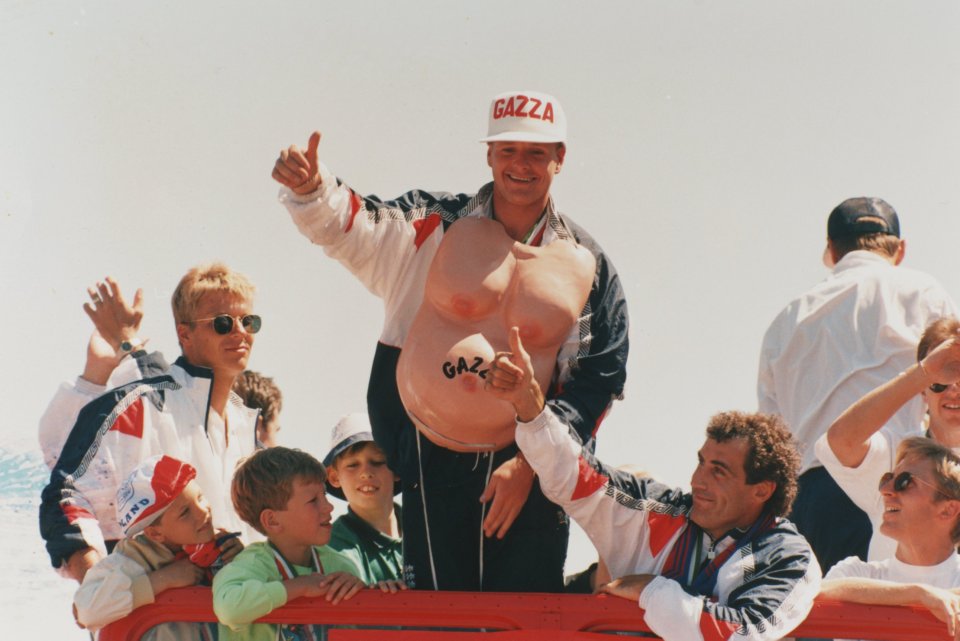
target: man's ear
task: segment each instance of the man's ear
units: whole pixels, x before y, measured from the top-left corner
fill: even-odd
[[[752,494],[761,504],[766,503],[775,491],[777,487],[776,481],[768,480],[761,481],[751,486],[752,490],[751,489]]]
[[[945,500],[940,503],[939,513],[942,517],[951,521],[951,522],[955,522],[958,515],[960,515],[960,501],[956,500]]]
[[[332,487],[340,488],[339,475],[333,464],[332,464],[326,468],[327,480]]]
[[[559,174],[565,158],[566,149],[566,145],[563,143],[558,143],[558,146],[556,150],[557,166],[555,172],[557,174]]]
[[[903,260],[905,256],[906,246],[906,241],[901,238],[898,249],[894,257],[894,265],[899,265]]]
[[[833,269],[837,262],[836,253],[830,239],[828,239],[822,257],[822,261],[825,267],[829,269]]]
[[[492,143],[487,143],[487,162],[488,166],[492,168],[492,159],[493,147]]]
[[[182,350],[190,339],[191,328],[189,323],[176,323],[176,331],[179,344]]]

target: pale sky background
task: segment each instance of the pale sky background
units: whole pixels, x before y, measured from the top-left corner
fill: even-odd
[[[626,394],[600,430],[598,454],[612,464],[635,464],[672,483],[686,484],[709,416],[723,409],[755,410],[756,366],[763,331],[784,303],[826,275],[820,261],[828,212],[845,197],[875,194],[897,208],[908,247],[905,265],[935,274],[955,297],[960,297],[957,244],[960,233],[960,4],[953,1],[653,2],[637,0],[596,3],[518,2],[225,2],[176,3],[1,0],[0,5],[0,354],[0,384],[6,403],[2,442],[35,449],[36,422],[59,382],[80,373],[91,324],[81,310],[86,286],[111,273],[128,293],[144,287],[147,314],[141,334],[172,360],[178,353],[168,299],[180,276],[193,264],[218,258],[248,275],[260,289],[255,306],[264,319],[250,366],[275,377],[286,395],[281,441],[323,456],[331,427],[341,414],[363,408],[370,360],[382,321],[381,304],[341,267],[299,235],[277,198],[270,172],[277,150],[321,129],[320,158],[358,191],[391,198],[411,188],[471,192],[490,179],[482,145],[489,99],[501,91],[527,88],[553,93],[570,120],[567,162],[553,189],[557,205],[594,234],[618,268],[628,298],[632,341]],[[570,552],[576,570],[594,555],[582,536]],[[65,588],[41,605],[54,616],[69,606]],[[37,554],[37,542],[16,541]]]

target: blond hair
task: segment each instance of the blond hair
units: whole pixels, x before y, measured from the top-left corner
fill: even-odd
[[[952,450],[937,442],[927,437],[918,436],[904,439],[898,446],[896,461],[897,465],[907,457],[929,461],[933,472],[933,482],[939,491],[934,501],[947,500],[960,500],[960,458]],[[951,538],[954,543],[960,542],[960,515],[958,517],[951,532]]]
[[[255,288],[245,276],[232,270],[221,261],[195,266],[183,276],[173,294],[171,302],[175,323],[188,323],[195,320],[196,311],[203,296],[213,292],[223,292],[251,302],[255,293]]]

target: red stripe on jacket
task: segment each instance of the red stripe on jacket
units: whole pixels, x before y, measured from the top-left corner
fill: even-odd
[[[143,400],[140,398],[128,407],[114,422],[110,429],[112,431],[118,431],[123,434],[127,434],[136,438],[142,438],[144,424]]]
[[[731,637],[739,627],[740,625],[716,619],[706,612],[702,612],[700,620],[700,629],[704,641],[725,641]]]
[[[592,494],[605,485],[609,481],[608,477],[598,472],[586,462],[584,458],[580,457],[578,461],[579,470],[577,483],[570,500],[576,500],[588,496]]]

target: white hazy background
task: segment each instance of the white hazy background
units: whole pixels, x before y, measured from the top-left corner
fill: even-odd
[[[955,297],[960,296],[957,253],[960,199],[960,4],[949,0],[917,2],[848,0],[707,2],[634,0],[597,3],[519,2],[161,2],[1,0],[0,9],[0,382],[4,404],[0,516],[4,527],[0,627],[45,639],[86,639],[68,615],[72,585],[50,571],[36,527],[37,464],[36,422],[59,382],[80,373],[91,324],[81,310],[87,286],[110,273],[129,294],[143,286],[147,298],[143,336],[172,359],[178,354],[168,300],[179,277],[195,263],[221,258],[258,284],[257,310],[265,319],[250,366],[275,377],[286,396],[281,441],[322,455],[337,417],[363,407],[369,365],[382,320],[381,306],[343,268],[299,236],[277,199],[270,173],[277,150],[322,129],[321,159],[359,191],[391,198],[410,188],[471,192],[490,179],[481,144],[489,98],[500,91],[527,88],[551,92],[563,103],[571,126],[567,163],[554,185],[556,203],[597,237],[618,268],[629,300],[632,345],[625,401],[617,405],[600,432],[598,454],[612,465],[633,464],[678,485],[687,483],[707,418],[721,409],[754,409],[756,365],[763,331],[784,303],[826,275],[820,261],[828,212],[846,196],[881,195],[898,209],[908,247],[906,265],[936,274]],[[581,533],[572,545],[568,570],[583,568],[595,554]]]

